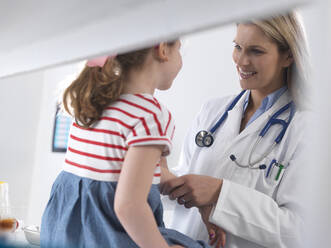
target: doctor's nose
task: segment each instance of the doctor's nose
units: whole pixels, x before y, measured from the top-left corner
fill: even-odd
[[[242,53],[238,53],[234,55],[234,62],[239,66],[245,66],[250,64],[250,61],[249,56],[248,56],[244,53],[240,52]]]

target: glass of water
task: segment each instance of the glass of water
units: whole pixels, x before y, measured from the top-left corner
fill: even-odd
[[[0,243],[4,243],[8,238],[10,233],[12,233],[18,228],[19,224],[19,223],[15,217],[13,216],[9,202],[8,185],[8,183],[2,182],[0,182]]]

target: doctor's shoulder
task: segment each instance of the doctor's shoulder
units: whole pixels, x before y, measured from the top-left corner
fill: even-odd
[[[306,128],[310,128],[314,125],[314,121],[316,120],[316,113],[313,112],[309,110],[297,110],[294,115],[291,127],[292,132],[294,130],[298,132],[304,132],[308,129]]]
[[[293,151],[298,150],[296,151],[301,151],[300,153],[307,148],[314,138],[314,135],[312,131],[313,125],[313,123],[316,119],[316,115],[312,113],[312,111],[301,110],[297,110],[286,132],[285,137],[285,143],[288,143]]]

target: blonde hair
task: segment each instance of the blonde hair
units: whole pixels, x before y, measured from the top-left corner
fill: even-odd
[[[293,63],[285,70],[284,77],[294,100],[297,105],[302,108],[306,108],[307,101],[308,82],[310,71],[310,66],[308,62],[308,51],[304,28],[297,13],[295,12],[291,12],[286,14],[273,16],[267,19],[259,20],[253,20],[250,22],[262,29],[266,36],[278,45],[279,52],[284,52],[289,51],[293,59]]]

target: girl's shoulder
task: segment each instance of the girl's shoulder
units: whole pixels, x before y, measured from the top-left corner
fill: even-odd
[[[115,115],[119,117],[123,117],[130,120],[130,125],[133,126],[142,122],[144,124],[153,123],[159,126],[168,125],[171,125],[167,123],[173,122],[173,118],[172,115],[166,106],[160,102],[153,95],[145,93],[138,94],[123,94],[118,98],[116,102],[112,103],[106,110],[116,110],[112,112],[114,113],[108,112],[109,115]]]

